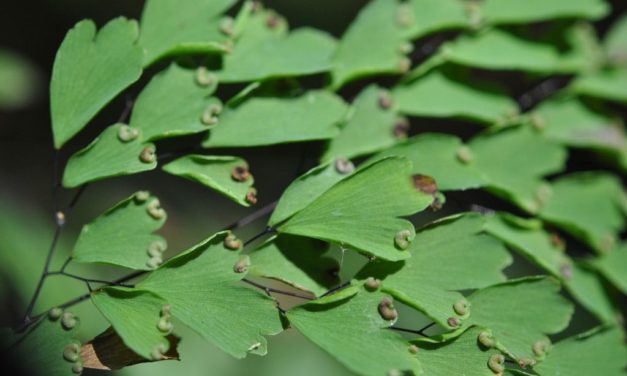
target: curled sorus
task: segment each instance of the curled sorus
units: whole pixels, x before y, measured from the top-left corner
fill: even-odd
[[[71,343],[71,344],[66,345],[63,350],[63,357],[66,361],[71,362],[76,362],[80,360],[80,349],[79,345],[75,343]]]
[[[435,194],[437,191],[437,184],[434,178],[426,175],[416,174],[412,176],[413,183],[415,188],[420,191],[427,194]]]
[[[339,173],[343,175],[348,174],[354,171],[354,164],[349,160],[345,158],[336,158],[334,164],[335,170]]]
[[[221,31],[224,35],[231,36],[234,34],[234,19],[228,16],[223,18],[220,22],[219,27],[220,33]]]
[[[505,359],[503,355],[501,354],[494,354],[489,358],[488,363],[488,367],[496,374],[502,374],[505,368],[504,365]]]
[[[385,109],[389,109],[393,106],[393,102],[391,94],[387,91],[382,91],[379,93],[378,100],[378,104],[380,108]]]
[[[72,372],[76,374],[80,374],[82,373],[84,368],[82,362],[80,361],[76,361],[72,366]]]
[[[493,336],[491,332],[487,330],[486,330],[479,332],[478,338],[478,342],[483,346],[487,348],[491,348],[495,346],[495,342]]]
[[[408,349],[410,353],[415,354],[417,354],[419,351],[419,347],[413,344],[411,345],[410,345]]]
[[[147,205],[146,209],[148,213],[152,218],[156,219],[160,219],[164,217],[165,217],[166,213],[164,209],[160,207],[160,202],[159,200],[155,198]]]
[[[144,147],[141,152],[139,158],[141,162],[146,163],[152,163],[156,161],[155,147],[151,145]]]
[[[247,272],[248,268],[250,265],[250,258],[248,255],[244,255],[240,257],[240,259],[234,264],[233,268],[234,272],[239,273],[243,273]]]
[[[236,181],[239,182],[243,182],[247,181],[250,177],[251,175],[249,171],[248,166],[244,165],[238,165],[233,168],[231,172],[231,178]]]
[[[535,355],[537,359],[543,359],[548,351],[550,347],[550,342],[549,344],[548,340],[543,339],[537,341],[533,343],[532,347],[532,351],[534,355]]]
[[[142,203],[146,201],[150,198],[150,192],[148,191],[137,191],[134,196],[135,200],[139,203]]]
[[[135,128],[133,128],[127,125],[121,125],[118,130],[118,134],[117,135],[119,140],[123,142],[129,142],[138,138],[139,134],[139,130]]]
[[[154,257],[162,257],[163,254],[167,248],[167,247],[166,243],[162,240],[154,240],[148,247],[148,248],[147,252],[149,256]]]
[[[73,329],[76,325],[78,322],[77,318],[70,312],[64,312],[62,315],[61,319],[61,323],[64,329],[69,330]]]
[[[447,324],[452,328],[457,328],[461,323],[459,319],[455,317],[449,317],[447,320]]]
[[[162,343],[157,345],[153,348],[153,349],[151,353],[151,359],[157,361],[157,360],[161,360],[164,358],[163,354],[164,354],[168,351],[167,345],[166,345]]]
[[[409,120],[405,117],[398,117],[395,121],[393,126],[392,131],[393,136],[397,139],[406,139],[408,135],[408,133],[410,129],[410,124]]]
[[[159,267],[163,262],[163,261],[162,257],[158,256],[151,256],[146,263],[146,265],[149,269],[153,270]]]
[[[201,66],[197,68],[196,73],[195,79],[197,84],[200,86],[206,87],[216,83],[217,79],[215,75],[209,71],[206,67],[202,66]]]
[[[215,125],[218,123],[218,119],[217,115],[221,113],[222,109],[222,105],[216,103],[212,103],[206,107],[201,116],[201,122],[208,126]]]
[[[377,290],[380,286],[381,282],[380,280],[373,277],[368,277],[365,282],[365,288],[371,291]]]
[[[173,325],[170,320],[170,316],[162,316],[158,321],[157,326],[158,330],[166,335],[171,333],[173,329]]]
[[[469,304],[467,300],[465,299],[461,299],[453,304],[453,308],[456,314],[460,316],[465,316],[469,311]]]
[[[390,321],[394,320],[398,317],[398,313],[394,307],[393,300],[389,297],[384,297],[380,302],[378,306],[378,311],[381,317],[385,320]]]
[[[472,152],[469,147],[465,146],[462,146],[457,150],[456,155],[457,159],[463,163],[467,164],[471,162],[473,158]]]
[[[56,308],[52,308],[48,313],[48,317],[52,320],[55,321],[59,319],[62,315],[63,313],[63,309],[58,307],[54,307]]]
[[[243,243],[242,242],[242,241],[233,234],[229,233],[224,239],[224,244],[225,248],[232,250],[237,250],[241,248]]]
[[[410,230],[406,229],[398,231],[395,235],[394,240],[394,242],[396,247],[402,250],[403,250],[407,249],[411,241],[411,238],[412,234]]]
[[[252,205],[256,204],[258,200],[257,197],[257,191],[254,187],[250,187],[245,197],[245,201]]]

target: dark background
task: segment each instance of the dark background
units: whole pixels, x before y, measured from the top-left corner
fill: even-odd
[[[56,50],[68,29],[82,18],[93,18],[99,26],[120,15],[139,19],[143,1],[121,0],[74,0],[12,1],[2,0],[0,7],[0,48],[6,48],[25,56],[37,68],[39,79],[35,99],[28,107],[12,112],[0,112],[0,264],[0,289],[3,309],[0,313],[0,324],[12,324],[22,313],[26,303],[24,297],[32,292],[52,234],[52,217],[55,207],[51,199],[53,160],[47,87]],[[118,201],[140,189],[148,189],[159,196],[170,217],[162,232],[170,244],[170,251],[184,249],[250,212],[200,185],[154,171],[136,176],[112,179],[90,185],[70,218],[55,264],[63,261],[82,225]],[[214,374],[224,375],[245,374],[268,375],[285,374],[314,375],[347,373],[336,362],[292,331],[270,340],[270,355],[264,358],[252,356],[243,361],[236,361],[185,330],[182,353],[185,362],[178,364],[136,366],[122,372],[128,374]],[[315,164],[321,147],[320,143],[228,150],[229,154],[244,156],[250,163],[259,193],[259,207],[275,200],[294,177]],[[309,26],[325,30],[339,38],[365,0],[268,0],[263,3],[285,16],[292,27]],[[70,142],[60,155],[61,165],[69,156],[89,142],[106,126],[116,121],[125,108],[127,96],[123,95],[111,103],[80,135]],[[45,309],[84,292],[84,287],[71,281],[50,281],[38,308]],[[475,202],[494,207],[509,206],[478,192],[471,192],[448,203],[450,210],[460,210]],[[460,129],[458,122],[429,119],[412,119],[413,132]],[[89,304],[82,304],[76,311],[90,321],[84,324],[87,337],[103,329],[106,325]],[[569,170],[607,168],[583,152],[573,152],[569,161]],[[611,21],[627,10],[627,1],[612,0],[612,16],[596,24],[601,36]],[[573,324],[574,332],[590,327],[590,317],[580,311]],[[532,80],[512,84],[512,95],[516,96],[533,86]],[[407,314],[406,327],[420,327],[424,318]],[[99,273],[106,276],[116,275],[116,270],[95,271],[85,267],[74,267],[73,271]],[[63,191],[56,206],[63,206],[70,200],[73,191]],[[515,274],[538,272],[517,258],[523,269],[511,271]],[[464,138],[482,129],[470,124],[464,124]],[[349,100],[361,85],[357,83],[342,91]],[[245,238],[255,233],[263,224],[242,230],[240,236]],[[145,80],[128,89],[129,98],[136,96]],[[344,276],[348,274],[353,263],[349,251]]]

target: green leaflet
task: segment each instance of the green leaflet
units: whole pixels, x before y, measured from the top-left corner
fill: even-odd
[[[471,151],[476,168],[481,171],[489,191],[508,200],[527,211],[533,213],[537,212],[547,198],[549,187],[541,178],[549,174],[561,171],[566,159],[566,153],[563,147],[545,138],[530,127],[522,126],[511,129],[507,129],[498,133],[481,135],[472,139],[468,145]],[[525,158],[520,157],[525,154]]]
[[[374,161],[386,156],[396,155],[408,158],[413,164],[412,172],[424,174],[433,177],[436,181],[439,190],[461,190],[482,187],[485,183],[481,173],[477,168],[467,147],[455,136],[437,133],[425,133],[411,138],[406,142],[385,150],[368,160]]]
[[[336,273],[339,269],[339,264],[337,260],[324,254],[329,250],[328,244],[314,239],[288,235],[281,235],[267,241],[250,254],[251,261],[250,274],[256,276],[279,280],[301,290],[310,292],[316,296],[320,296],[339,283]]]
[[[84,225],[72,252],[73,260],[84,263],[102,263],[120,266],[138,270],[152,270],[163,261],[163,253],[168,245],[162,237],[152,233],[162,227],[166,220],[165,210],[159,208],[159,201],[155,196],[151,197],[148,192],[141,191],[117,204],[88,224]]]
[[[168,334],[168,330],[162,331],[158,328],[161,318],[169,319],[169,315],[162,311],[167,302],[151,292],[135,289],[115,287],[106,287],[95,292],[91,296],[92,302],[111,324],[113,328],[122,339],[125,345],[144,358],[154,360],[159,360],[159,354],[165,354],[169,348],[169,343],[165,336]]]
[[[544,101],[535,109],[531,119],[547,138],[554,140],[569,146],[593,148],[604,150],[616,151],[627,150],[627,141],[624,135],[623,126],[616,117],[611,117],[598,111],[579,98],[575,97],[563,97]]]
[[[419,191],[412,183],[411,170],[411,162],[403,158],[390,157],[373,163],[333,186],[277,228],[278,232],[316,238],[337,243],[364,253],[377,256],[387,260],[400,260],[408,258],[410,254],[395,245],[395,237],[399,237],[401,232],[408,236],[400,236],[410,240],[414,237],[414,229],[411,223],[398,217],[411,215],[428,207],[434,200],[433,195]]]
[[[496,123],[505,123],[518,114],[517,104],[501,90],[485,82],[481,82],[470,78],[468,72],[460,72],[460,68],[447,65],[432,70],[409,83],[396,87],[393,93],[400,112],[406,114],[414,116],[437,117],[460,117],[488,125]]]
[[[590,62],[587,56],[581,56],[583,52],[579,51],[580,47],[572,39],[576,37],[579,31],[574,28],[558,32],[551,36],[553,40],[540,40],[536,37],[527,36],[504,28],[491,28],[472,35],[467,34],[444,46],[442,52],[446,60],[463,65],[492,70],[518,70],[542,73],[574,73],[588,68]],[[566,51],[562,51],[556,47],[557,41],[570,47]],[[494,51],[500,51],[496,55]]]
[[[117,176],[128,175],[155,169],[157,165],[154,145],[150,143],[142,143],[140,132],[132,139],[125,141],[121,135],[128,129],[126,125],[118,123],[108,127],[95,139],[89,145],[75,153],[68,161],[63,174],[63,186],[70,188],[79,186],[86,183]]]
[[[459,0],[409,0],[405,6],[401,6],[398,13],[399,20],[407,23],[408,27],[404,28],[403,35],[410,39],[416,39],[431,33],[448,29],[459,29],[471,27],[470,6]]]
[[[532,277],[509,281],[480,290],[467,297],[471,305],[470,316],[463,322],[469,326],[474,325],[489,328],[497,342],[497,348],[502,349],[508,353],[517,360],[523,358],[533,358],[532,345],[538,341],[547,341],[546,334],[555,334],[565,329],[569,322],[574,309],[571,303],[559,295],[560,284],[550,278]]]
[[[211,129],[207,138],[202,145],[208,148],[220,147],[253,146],[326,139],[332,138],[338,134],[337,124],[344,119],[347,110],[346,105],[341,98],[331,93],[323,91],[312,91],[294,98],[253,97],[245,101],[236,107],[226,107],[220,117],[218,125]]]
[[[418,232],[408,250],[412,257],[406,260],[394,263],[377,260],[368,264],[358,273],[357,278],[363,279],[373,277],[381,280],[382,289],[412,307],[421,311],[445,328],[457,329],[457,325],[451,326],[447,321],[452,317],[463,321],[467,315],[455,313],[454,304],[465,300],[462,294],[456,291],[481,288],[506,280],[501,271],[513,260],[501,243],[487,234],[482,234],[485,218],[478,214],[467,214],[460,217],[447,218]],[[445,264],[445,271],[441,268]]]
[[[97,33],[95,23],[90,20],[79,21],[67,34],[57,53],[54,64],[50,88],[50,101],[53,133],[55,149],[59,149],[85,126],[98,112],[118,94],[140,77],[142,70],[141,60],[143,55],[141,49],[136,43],[139,32],[137,22],[120,17],[109,22]]]
[[[596,259],[593,263],[596,268],[610,281],[626,295],[627,295],[627,244],[623,243],[621,246],[610,252],[608,254]]]
[[[626,197],[617,178],[609,174],[589,172],[590,173],[574,173],[560,178],[552,182],[552,193],[540,213],[540,217],[547,221],[552,223],[587,243],[598,252],[607,252],[616,246],[617,235],[625,225],[625,217],[623,209]]]
[[[144,7],[140,24],[141,29],[140,44],[145,49],[144,62],[145,67],[161,58],[172,55],[199,53],[219,53],[226,50],[224,43],[230,38],[220,31],[220,14],[234,4],[236,0],[189,0],[182,3],[176,0],[148,0]]]
[[[244,277],[246,269],[245,257],[238,251],[227,249],[223,244],[228,232],[220,232],[173,258],[148,275],[149,276],[136,287],[154,292],[165,299],[172,307],[172,315],[235,358],[244,358],[248,352],[264,356],[266,352],[266,339],[262,336],[278,334],[283,328],[279,314],[272,300],[256,291],[234,284]],[[242,273],[235,272],[236,264],[240,265]]]
[[[493,354],[499,354],[497,350],[484,348],[479,344],[477,339],[480,333],[486,329],[478,327],[472,327],[467,330],[460,336],[440,342],[436,342],[430,339],[419,339],[412,342],[421,349],[417,352],[417,356],[423,367],[425,375],[441,376],[462,375],[485,376],[494,376],[495,373],[488,367],[488,361]]]
[[[245,160],[236,157],[224,156],[186,155],[171,162],[163,166],[163,170],[173,175],[182,177],[197,182],[214,190],[243,206],[250,206],[252,203],[247,201],[247,195],[253,190],[254,178],[249,172],[248,164]]]
[[[301,28],[288,33],[286,22],[272,11],[259,10],[254,12],[250,17],[234,47],[232,52],[224,56],[222,70],[218,72],[219,77],[222,82],[241,82],[268,79],[268,78],[298,76],[328,71],[331,66],[331,58],[335,50],[336,44],[334,38],[323,32],[309,28]]]
[[[421,365],[417,358],[408,349],[410,344],[398,334],[386,328],[392,323],[383,319],[378,311],[378,306],[385,295],[378,292],[368,292],[362,287],[357,286],[348,289],[354,295],[336,294],[292,308],[286,313],[290,323],[302,334],[334,357],[352,371],[362,375],[382,375],[391,374],[393,370],[411,372],[416,375],[421,374]]]
[[[399,13],[402,9],[397,1],[383,0],[375,0],[363,8],[344,34],[341,39],[333,59],[332,80],[332,87],[338,89],[346,83],[359,78],[380,74],[399,74],[408,71],[410,62],[406,59],[403,45],[407,42],[403,28],[408,28],[409,24],[399,18]]]
[[[339,181],[350,175],[353,171],[337,169],[343,166],[342,161],[337,159],[333,162],[323,164],[313,168],[293,181],[286,189],[283,193],[278,203],[269,220],[268,225],[274,226],[287,219],[304,208],[334,185]]]
[[[353,102],[351,116],[341,128],[340,134],[330,140],[321,159],[324,163],[335,157],[352,158],[372,153],[392,146],[405,137],[408,130],[409,124],[398,118],[396,112],[384,102],[390,94],[375,85],[371,85],[362,91]]]
[[[195,71],[182,68],[175,64],[171,64],[168,68],[154,76],[138,97],[134,105],[129,125],[142,131],[142,140],[149,141],[197,133],[205,131],[209,128],[202,120],[204,112],[208,110],[209,106],[216,106],[216,113],[222,108],[220,100],[209,96],[216,90],[217,84],[215,75],[212,83],[200,82],[197,76],[201,76],[204,71]],[[208,77],[212,73],[207,73]]]
[[[480,9],[481,17],[486,22],[496,24],[537,22],[540,21],[551,20],[559,18],[582,18],[594,20],[602,18],[609,13],[610,9],[609,5],[603,0],[553,0],[549,1],[539,0],[530,0],[523,2],[516,0],[486,0],[481,3]]]
[[[16,363],[26,374],[58,376],[70,376],[78,374],[73,369],[82,370],[82,361],[80,357],[80,349],[81,343],[75,338],[80,323],[79,319],[73,316],[65,321],[63,317],[53,319],[45,315],[37,321],[33,323],[23,335],[15,335],[11,339],[15,341],[12,346],[2,348],[3,354]],[[64,326],[63,321],[68,322],[76,320],[72,327]],[[68,361],[64,356],[67,347]],[[6,337],[1,339],[5,341]]]
[[[607,58],[611,64],[620,64],[624,65],[627,61],[627,15],[622,15],[610,28],[605,37],[604,42],[604,46]]]
[[[627,103],[627,68],[622,67],[615,68],[588,73],[577,77],[572,84],[572,89],[574,93],[622,103]]]
[[[569,292],[587,309],[604,322],[613,322],[615,318],[612,306],[598,275],[575,263],[565,253],[562,242],[556,234],[550,235],[542,229],[542,223],[535,219],[524,219],[501,213],[490,218],[485,227],[486,231],[506,243],[530,261],[560,280]]]
[[[557,376],[562,375],[577,376],[600,375],[624,375],[624,370],[627,363],[627,349],[624,343],[624,334],[617,328],[604,329],[599,328],[580,335],[563,340],[553,345],[547,355],[545,360],[536,365],[535,370],[542,376]]]

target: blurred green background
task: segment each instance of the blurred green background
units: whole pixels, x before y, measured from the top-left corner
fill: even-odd
[[[53,233],[52,172],[52,140],[50,128],[47,87],[56,50],[68,29],[82,18],[93,18],[99,26],[119,14],[138,19],[144,1],[122,0],[60,0],[11,2],[4,0],[0,6],[0,276],[1,326],[15,324],[20,318],[37,281]],[[82,225],[120,200],[141,189],[147,189],[159,196],[170,217],[162,233],[168,240],[170,252],[178,252],[251,212],[195,183],[154,171],[127,178],[116,178],[90,185],[69,219],[54,261],[55,268],[65,260]],[[349,373],[332,358],[291,330],[269,339],[269,354],[264,357],[250,356],[244,360],[233,359],[179,324],[176,330],[183,338],[180,350],[183,362],[163,362],[130,367],[116,374],[139,375],[183,374],[188,375],[343,375]],[[259,207],[276,200],[289,182],[306,169],[315,165],[321,144],[313,143],[308,145],[292,145],[227,151],[231,154],[243,156],[250,162],[259,192]],[[265,4],[287,17],[292,27],[307,25],[326,30],[338,38],[366,0],[265,0]],[[102,112],[79,137],[70,142],[61,155],[62,166],[70,155],[86,144],[106,126],[116,121],[125,108],[126,98],[122,95]],[[83,284],[63,277],[50,277],[35,310],[39,312],[87,291]],[[82,339],[87,340],[105,329],[107,324],[87,301],[71,310],[83,318]],[[125,271],[105,267],[91,268],[72,264],[68,270],[82,275],[111,279]],[[349,252],[344,255],[336,249],[334,255],[343,259],[342,275],[345,279],[363,260]],[[399,326],[418,328],[429,321],[412,311],[406,309]],[[587,314],[579,310],[568,333],[577,332],[592,326],[593,322]],[[627,9],[627,1],[615,0],[613,16],[597,25],[601,33],[612,19]],[[516,269],[508,270],[511,276],[537,273],[523,260],[516,258]],[[237,232],[244,240],[264,227],[262,221]],[[431,122],[413,119],[412,126],[417,131],[433,128]],[[74,192],[62,191],[59,198],[59,205],[66,206]],[[458,210],[466,204],[450,200],[444,212]],[[142,82],[128,90],[131,97],[139,92]],[[298,301],[281,298],[282,304],[288,307]],[[425,223],[427,217],[416,218],[416,224]],[[343,95],[351,97],[350,87]],[[486,199],[479,193],[476,200]]]

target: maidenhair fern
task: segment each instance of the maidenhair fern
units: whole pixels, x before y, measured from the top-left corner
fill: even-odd
[[[291,28],[281,15],[257,2],[226,0],[146,0],[140,22],[119,17],[98,28],[91,20],[80,21],[69,31],[58,49],[49,88],[54,148],[63,149],[114,99],[132,85],[140,91],[129,111],[70,156],[60,177],[64,188],[77,190],[73,207],[88,184],[156,169],[213,190],[243,207],[256,207],[258,194],[255,184],[274,179],[267,172],[255,174],[255,160],[236,155],[244,148],[290,143],[323,144],[310,171],[301,171],[276,202],[251,212],[248,217],[167,259],[168,240],[155,232],[177,223],[165,213],[169,205],[150,193],[149,184],[82,226],[69,259],[56,271],[49,264],[70,211],[56,212],[56,231],[41,278],[22,321],[2,331],[3,350],[35,374],[72,375],[87,369],[119,369],[133,364],[178,359],[178,325],[185,325],[234,358],[273,352],[267,338],[288,330],[297,331],[359,375],[526,375],[555,376],[624,375],[627,359],[620,303],[627,293],[627,246],[623,238],[627,213],[627,195],[621,186],[627,170],[627,144],[623,123],[627,99],[627,18],[621,17],[602,38],[591,23],[612,14],[605,0],[373,0],[366,4],[339,39],[314,28]],[[44,285],[52,274],[86,281],[91,291],[45,312],[33,312]],[[89,299],[111,326],[105,332],[76,335],[80,320],[71,313],[73,305]],[[78,276],[65,271],[70,263],[105,264],[131,272],[113,281]],[[595,160],[595,171],[574,171],[568,157],[582,148]],[[269,214],[265,230],[244,241],[237,236],[242,227]],[[431,320],[427,327],[401,327],[397,320],[407,314]],[[363,256],[359,269],[345,270],[342,257],[346,251]],[[563,339],[574,312],[587,312],[589,319],[568,330],[572,337]],[[301,303],[289,307],[281,297],[289,295]],[[176,193],[185,196],[185,184]]]

